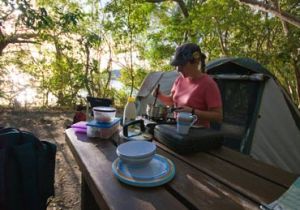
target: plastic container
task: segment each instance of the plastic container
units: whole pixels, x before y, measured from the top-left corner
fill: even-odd
[[[77,133],[87,133],[87,124],[86,126],[87,122],[85,121],[81,121],[79,122],[78,122],[70,126],[72,127],[76,134]]]
[[[125,106],[123,116],[123,125],[124,125],[130,122],[135,120],[137,115],[136,107],[134,101],[135,103],[135,98],[133,97],[129,97],[128,100],[127,104]]]
[[[99,122],[95,120],[89,121],[87,124],[87,135],[88,137],[105,139],[109,139],[114,133],[118,131],[120,123],[120,118],[115,118],[110,122],[105,122],[107,123],[101,122]]]
[[[110,122],[114,119],[115,119],[116,112],[116,108],[112,107],[104,107],[98,106],[100,107],[93,107],[94,120],[96,120],[98,122]]]

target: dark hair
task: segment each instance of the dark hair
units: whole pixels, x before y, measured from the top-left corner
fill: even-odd
[[[206,55],[204,53],[200,52],[200,57],[198,53],[198,55],[199,57],[194,58],[196,57],[194,57],[189,60],[190,63],[194,64],[196,61],[197,60],[199,59],[201,67],[200,65],[201,70],[200,68],[200,70],[203,72],[205,71],[206,63],[205,64]]]
[[[200,57],[201,69],[199,69],[203,72],[205,72],[206,63],[205,62],[206,56],[203,52],[202,54],[201,52]]]

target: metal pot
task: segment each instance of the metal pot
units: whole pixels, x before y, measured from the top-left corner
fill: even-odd
[[[146,109],[146,113],[150,118],[159,119],[163,119],[165,120],[167,116],[168,112],[168,108],[164,106],[157,106],[157,105],[155,106],[148,104]]]

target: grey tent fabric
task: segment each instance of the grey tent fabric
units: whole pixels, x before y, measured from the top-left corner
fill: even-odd
[[[282,92],[274,80],[268,80],[265,85],[264,92],[260,106],[259,117],[256,122],[250,155],[255,158],[280,167],[286,170],[300,174],[300,133],[298,128],[295,123],[291,113],[287,105]]]
[[[146,114],[146,108],[148,104],[152,104],[154,102],[154,98],[151,93],[158,84],[160,84],[160,91],[161,91],[166,94],[170,94],[170,91],[172,87],[173,83],[178,76],[179,75],[177,71],[173,71],[169,72],[153,72],[151,73],[145,78],[137,95],[137,102],[136,100],[137,105],[137,109],[138,115],[142,115]],[[157,105],[161,104],[158,99],[157,101]]]
[[[157,84],[161,77],[162,77],[163,73],[164,72],[154,72],[152,73],[151,73],[145,78],[139,91],[137,95],[137,97],[147,97],[151,92]]]

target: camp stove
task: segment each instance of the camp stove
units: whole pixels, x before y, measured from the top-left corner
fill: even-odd
[[[145,124],[149,123],[164,124],[176,124],[176,119],[173,117],[165,117],[167,118],[159,117],[150,117],[149,115],[145,114],[146,115],[142,115],[142,118],[145,122]]]
[[[150,117],[147,115],[142,115],[141,119],[143,119],[146,128],[146,132],[152,135],[154,135],[154,129],[156,125],[163,124],[176,124],[176,119],[171,117],[164,118],[160,118]]]

